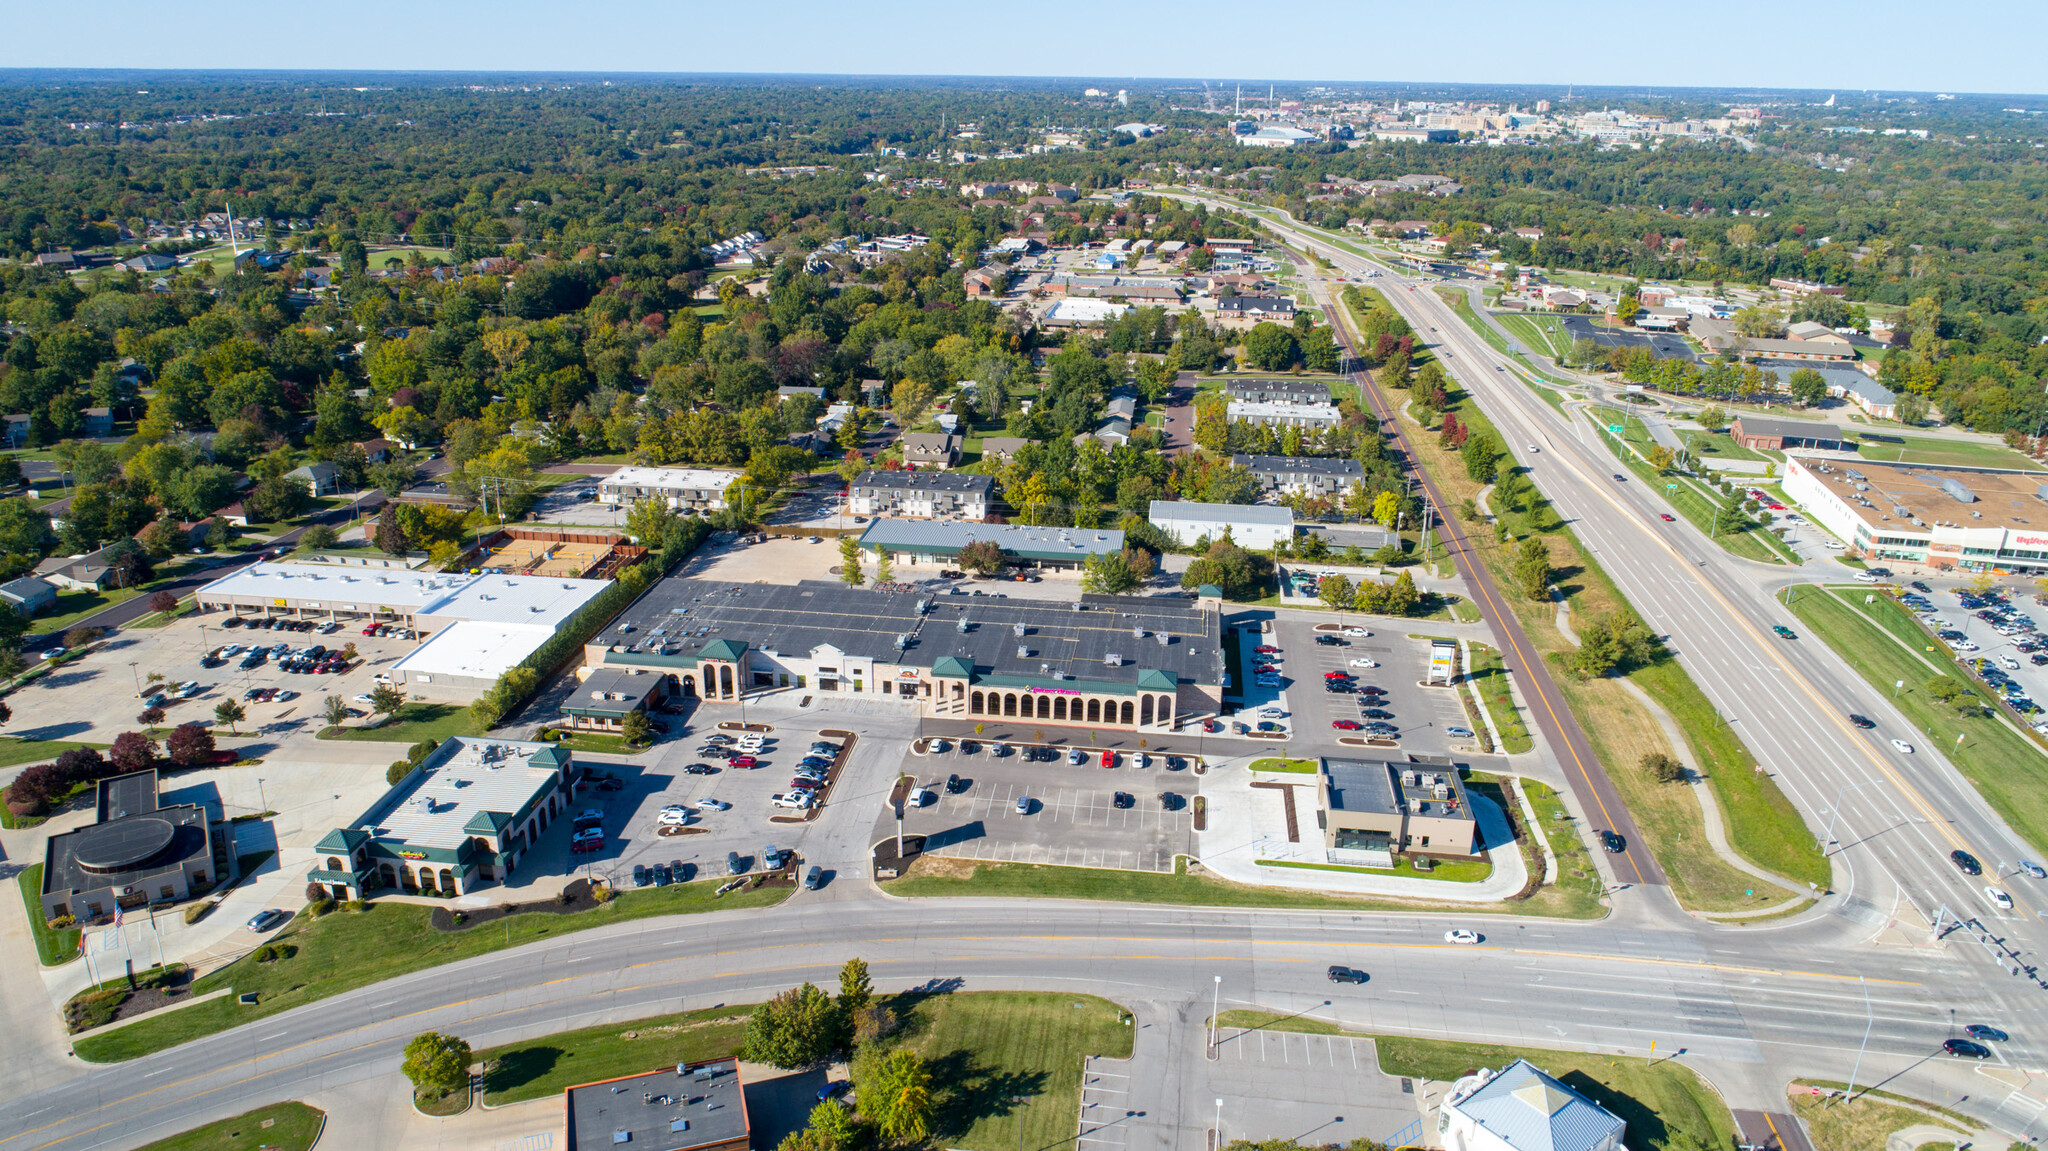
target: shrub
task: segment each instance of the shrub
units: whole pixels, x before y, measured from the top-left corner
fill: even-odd
[[[184,922],[189,925],[197,923],[211,910],[212,904],[205,902],[197,902],[187,906],[184,911]]]
[[[277,945],[266,943],[255,950],[252,957],[256,963],[268,963],[276,961],[280,956],[280,950]]]
[[[323,917],[333,912],[338,905],[334,899],[324,897],[309,904],[309,910],[312,917],[317,918]]]
[[[315,882],[309,882],[305,889],[305,898],[310,903],[315,903],[327,898],[325,886]]]
[[[393,762],[387,770],[386,780],[389,785],[397,785],[406,775],[410,773],[415,765],[403,760]]]
[[[52,930],[57,931],[68,930],[76,925],[76,919],[69,915],[60,915],[47,921],[47,926]]]
[[[593,888],[593,897],[597,903],[602,904],[610,902],[614,894],[609,885],[601,885]]]
[[[1686,777],[1686,767],[1673,757],[1664,753],[1657,752],[1645,754],[1640,761],[1639,767],[1657,781],[1663,783],[1674,783],[1683,781]]]
[[[201,723],[187,722],[174,729],[166,739],[165,750],[174,764],[187,767],[204,763],[216,752],[216,744],[213,732]]]

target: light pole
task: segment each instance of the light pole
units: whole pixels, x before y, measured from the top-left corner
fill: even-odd
[[[1215,1151],[1220,1151],[1223,1145],[1220,1115],[1223,1101],[1220,1097],[1215,1099],[1215,1117],[1213,1131]]]
[[[266,798],[263,785],[265,781],[262,777],[258,777],[256,781],[259,787],[259,813],[268,811]]]
[[[1212,1010],[1209,1029],[1209,1047],[1212,1058],[1215,1050],[1217,1034],[1217,1015],[1220,1004],[1220,991],[1221,975],[1215,975],[1212,987]]]
[[[139,672],[137,670],[139,661],[129,661],[128,665],[131,669],[131,675],[134,680],[137,698],[141,697],[142,693],[140,689]]]
[[[1827,853],[1826,848],[1835,843],[1833,831],[1835,820],[1839,813],[1841,801],[1846,792],[1868,786],[1878,781],[1870,780],[1859,783],[1845,784],[1839,789],[1831,808],[1830,818],[1823,844],[1824,857]]]
[[[1866,1030],[1859,1048],[1859,1052],[1848,1081],[1848,1087],[1843,1098],[1852,1101],[1855,1090],[1854,1081],[1860,1071],[1860,1066],[1874,1022],[1874,1016],[1872,1012],[1868,994],[1867,981],[1863,976],[1859,976],[1859,983],[1863,988],[1866,1010]]]
[[[1027,1095],[1010,1097],[1010,1102],[1017,1107],[1018,1121],[1018,1151],[1023,1151],[1024,1137],[1024,1107],[1036,1097]]]

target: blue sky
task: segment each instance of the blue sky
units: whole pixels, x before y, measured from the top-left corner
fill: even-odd
[[[630,0],[446,0],[166,4],[158,0],[0,0],[0,67],[432,69],[1066,76],[1097,81],[1168,75],[1233,80],[1441,81],[2048,93],[2048,2],[2011,0],[1723,0],[1706,3],[1381,2],[1214,0],[1115,0],[1109,3],[1036,5],[915,0],[759,0],[755,3]]]

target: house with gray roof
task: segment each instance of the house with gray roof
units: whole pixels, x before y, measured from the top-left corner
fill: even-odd
[[[1343,458],[1301,457],[1239,454],[1232,457],[1232,465],[1248,469],[1257,477],[1264,492],[1271,494],[1298,494],[1312,497],[1340,494],[1363,479],[1363,466],[1358,460]]]
[[[930,433],[905,433],[899,441],[902,450],[904,463],[943,470],[958,465],[963,438],[950,432]]]
[[[36,576],[24,576],[0,585],[0,600],[22,616],[30,616],[56,603],[57,589],[52,582]]]
[[[1251,379],[1230,379],[1226,385],[1228,400],[1260,403],[1328,404],[1332,399],[1328,381],[1314,378],[1255,378]]]
[[[1150,505],[1148,520],[1180,546],[1190,546],[1204,538],[1214,542],[1227,535],[1240,547],[1255,550],[1270,548],[1276,543],[1292,539],[1295,533],[1293,512],[1289,508],[1262,505],[1153,500]]]
[[[982,539],[995,542],[1009,563],[1053,569],[1078,569],[1089,556],[1120,553],[1125,543],[1125,532],[1113,529],[1092,529],[881,518],[870,523],[859,539],[864,550],[886,551],[895,563],[906,566],[951,565],[965,545]]]
[[[1497,1072],[1486,1071],[1458,1080],[1438,1114],[1438,1131],[1445,1151],[1621,1151],[1625,1122],[1561,1081],[1522,1059]]]
[[[995,482],[992,477],[954,472],[869,470],[855,479],[848,489],[848,510],[854,515],[887,515],[934,519],[950,518],[980,521],[986,520]]]

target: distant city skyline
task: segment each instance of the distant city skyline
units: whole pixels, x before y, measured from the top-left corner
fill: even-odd
[[[741,73],[921,76],[1041,76],[1142,84],[1146,77],[1258,77],[1259,82],[1391,82],[1868,90],[2048,94],[2048,4],[1990,0],[1939,11],[1903,0],[1822,0],[1801,4],[1735,0],[1704,8],[1554,8],[1484,0],[1453,6],[1312,0],[1274,8],[1210,0],[1132,0],[1085,10],[1086,20],[1066,21],[1061,11],[1007,11],[905,0],[859,5],[793,0],[753,6],[621,0],[582,7],[514,0],[413,4],[368,0],[338,8],[224,0],[199,11],[125,0],[47,6],[5,0],[0,67]]]

